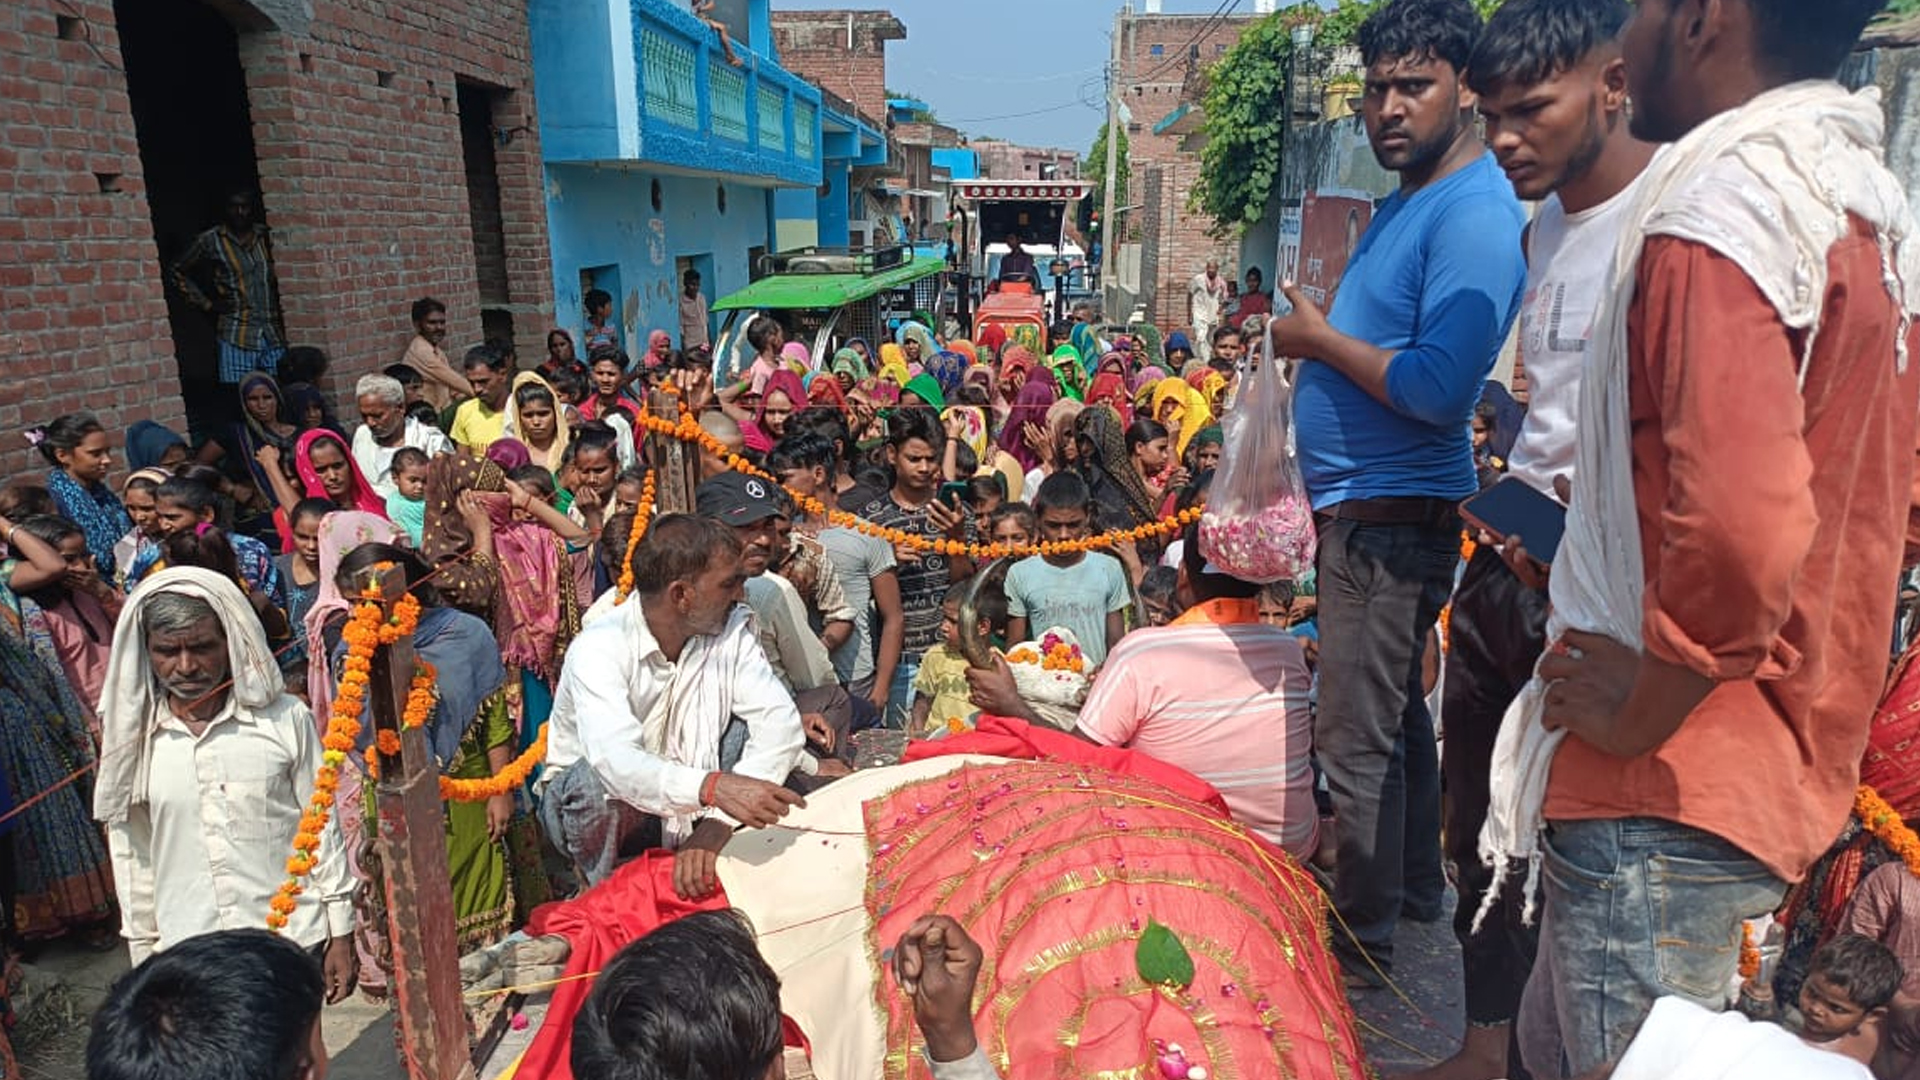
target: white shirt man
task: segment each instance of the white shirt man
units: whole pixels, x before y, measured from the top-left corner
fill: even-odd
[[[1208,260],[1204,272],[1194,275],[1189,284],[1190,321],[1194,332],[1193,342],[1199,359],[1209,359],[1211,354],[1211,336],[1220,319],[1228,295],[1227,282],[1219,273],[1219,266],[1217,260]]]
[[[265,927],[314,791],[323,753],[318,730],[308,707],[286,693],[261,626],[242,592],[228,579],[198,568],[172,568],[154,574],[132,598],[116,629],[103,699],[103,751],[94,812],[106,824],[125,936],[133,963],[188,938],[218,930]],[[316,859],[282,933],[307,948],[328,944],[330,990],[337,979],[334,963],[345,965],[344,993],[351,983],[352,880],[337,819],[331,815],[321,833]]]
[[[758,644],[749,610],[739,604],[745,576],[732,530],[701,519],[672,514],[651,525],[634,556],[635,590],[624,603],[597,612],[568,649],[550,721],[541,810],[543,825],[591,884],[604,879],[615,868],[621,840],[648,817],[661,818],[664,846],[717,852],[738,825],[769,825],[799,800],[778,786],[800,765],[806,742],[798,709]],[[711,884],[710,857],[702,883]]]
[[[376,374],[362,377],[356,385],[356,394],[363,421],[353,435],[352,452],[361,471],[378,494],[385,498],[397,490],[392,478],[392,458],[401,449],[411,447],[432,457],[452,451],[452,443],[440,430],[405,415],[405,391],[397,379]]]

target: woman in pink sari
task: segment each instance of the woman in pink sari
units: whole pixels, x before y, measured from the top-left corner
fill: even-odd
[[[333,432],[316,428],[300,435],[295,448],[295,466],[307,497],[328,499],[344,510],[356,510],[385,517],[385,501],[374,490],[364,476],[345,442]]]

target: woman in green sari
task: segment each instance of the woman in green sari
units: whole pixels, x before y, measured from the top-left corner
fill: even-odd
[[[484,620],[443,605],[432,586],[424,582],[429,568],[412,551],[382,543],[363,544],[341,560],[336,580],[343,594],[354,595],[361,575],[381,562],[403,567],[412,593],[423,607],[413,641],[419,659],[435,669],[436,704],[426,726],[428,747],[443,774],[452,779],[488,779],[513,760],[516,734],[504,691],[505,671],[497,641]],[[506,839],[516,806],[510,792],[481,802],[446,802],[447,845],[459,951],[464,954],[502,940],[513,929],[513,894]],[[345,645],[335,647],[333,670],[341,670]],[[362,731],[362,750],[373,738],[370,723]]]

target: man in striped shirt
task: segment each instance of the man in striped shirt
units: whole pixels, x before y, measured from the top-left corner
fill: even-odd
[[[1261,587],[1220,573],[1206,562],[1191,525],[1186,535],[1178,589],[1189,609],[1167,627],[1135,630],[1112,650],[1079,715],[1078,733],[1099,745],[1128,747],[1193,773],[1217,788],[1234,818],[1304,861],[1314,853],[1319,822],[1312,791],[1312,723],[1308,700],[1311,679],[1301,642],[1285,629],[1260,622],[1256,599]]]
[[[222,223],[198,235],[185,251],[168,269],[167,281],[188,303],[216,319],[219,350],[218,382],[233,386],[253,370],[274,374],[286,346],[274,273],[271,243],[267,227],[256,222],[257,201],[251,191],[237,191],[226,198]]]

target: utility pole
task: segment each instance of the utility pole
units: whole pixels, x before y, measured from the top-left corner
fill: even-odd
[[[1122,136],[1120,124],[1120,71],[1123,37],[1132,0],[1127,0],[1115,18],[1107,80],[1108,104],[1105,174],[1101,223],[1101,239],[1102,247],[1101,274],[1103,314],[1112,311],[1115,305],[1114,283],[1119,256],[1114,227],[1119,140]]]

